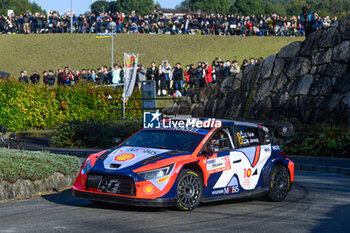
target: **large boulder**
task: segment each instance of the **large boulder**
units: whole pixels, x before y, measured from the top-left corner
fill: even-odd
[[[322,30],[318,30],[310,34],[302,44],[302,46],[299,52],[299,54],[300,56],[309,57],[315,54],[317,51],[318,46],[319,42],[322,32]]]
[[[312,65],[315,66],[325,64],[329,64],[331,61],[332,55],[332,51],[331,49],[327,49],[329,50],[321,51],[317,53],[313,56],[312,57],[311,62],[312,60]]]
[[[343,18],[340,24],[339,29],[339,30],[342,35],[342,39],[347,40],[349,40],[350,38],[350,15],[347,15],[347,16]]]
[[[284,70],[285,66],[286,63],[284,59],[280,58],[276,58],[275,61],[272,75],[275,76],[279,76],[282,72]]]
[[[307,74],[298,80],[295,80],[291,85],[289,89],[289,92],[291,96],[306,95],[307,95],[308,92],[313,80],[313,76],[311,74]]]
[[[330,78],[328,77],[324,77],[320,79],[312,84],[310,88],[309,94],[313,96],[329,96],[332,92],[332,90],[333,86]]]
[[[307,58],[301,57],[297,57],[296,59],[295,57],[289,65],[285,73],[286,76],[291,80],[293,80],[304,75],[308,73],[310,69],[310,60]]]
[[[277,55],[271,55],[265,59],[263,63],[261,68],[261,72],[260,79],[261,81],[266,79],[266,78],[270,77],[276,56]]]
[[[346,64],[337,63],[333,63],[328,65],[327,64],[327,69],[322,73],[327,76],[334,77],[339,78],[337,77],[342,77],[346,74],[348,73],[348,67],[350,67]]]
[[[329,48],[333,47],[339,43],[341,42],[341,38],[337,28],[333,27],[330,27],[322,31],[321,37],[319,41],[319,46],[323,48]]]
[[[335,83],[335,88],[337,91],[344,92],[344,93],[350,91],[350,73],[348,73],[348,74],[342,77],[337,78],[337,79]]]
[[[343,42],[333,48],[333,54],[332,59],[338,62],[342,62],[346,63],[350,61],[350,41],[343,41]]]
[[[277,58],[286,58],[290,59],[295,57],[299,51],[301,47],[302,43],[303,42],[297,41],[286,46],[281,49],[277,56]]]
[[[254,66],[250,66],[246,68],[245,69],[243,75],[242,90],[246,91],[250,91],[255,85],[256,84],[258,79],[259,79],[260,67],[261,66],[258,65]]]

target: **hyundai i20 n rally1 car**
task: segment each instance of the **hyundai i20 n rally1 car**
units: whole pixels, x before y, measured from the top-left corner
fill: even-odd
[[[285,157],[279,146],[273,144],[267,128],[258,124],[234,121],[222,120],[219,127],[196,128],[178,127],[162,127],[155,129],[142,129],[121,144],[115,149],[106,150],[99,153],[90,155],[85,161],[73,186],[73,196],[100,202],[107,202],[139,206],[176,206],[182,210],[191,210],[195,208],[202,202],[207,202],[252,196],[265,196],[273,201],[280,201],[284,200],[291,188],[294,177],[294,163]]]

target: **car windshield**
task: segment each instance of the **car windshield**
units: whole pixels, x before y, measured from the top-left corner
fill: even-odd
[[[201,142],[205,135],[196,133],[186,132],[181,131],[161,130],[142,130],[130,138],[121,145],[126,146],[135,146],[142,147],[159,148],[172,150],[185,151],[194,151],[200,142]]]

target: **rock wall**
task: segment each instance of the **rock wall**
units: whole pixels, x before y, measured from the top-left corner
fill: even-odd
[[[14,199],[18,199],[29,198],[33,196],[38,195],[61,191],[67,189],[71,188],[76,178],[76,174],[74,173],[66,175],[56,172],[44,180],[37,180],[33,181],[27,180],[23,180],[21,179],[12,184],[4,181],[0,181],[0,202]]]
[[[194,116],[199,116],[232,119],[242,119],[277,120],[283,118],[293,118],[305,123],[319,123],[346,124],[350,127],[350,14],[339,22],[339,27],[332,27],[314,32],[303,42],[294,42],[280,50],[277,55],[271,55],[261,62],[244,70],[243,74],[239,74],[234,77],[226,78],[223,82],[201,90],[197,93],[183,99],[163,110],[164,114],[190,114]]]

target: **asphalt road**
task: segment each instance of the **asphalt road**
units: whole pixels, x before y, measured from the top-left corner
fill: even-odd
[[[89,201],[72,197],[70,191],[19,201],[0,203],[0,233],[7,233],[18,232],[22,233],[72,232],[196,232],[284,232],[333,232],[350,232],[350,176],[303,172],[297,172],[295,185],[284,202],[276,203],[268,202],[258,198],[203,204],[192,212],[182,212],[175,209],[141,208],[107,204],[99,205]]]

